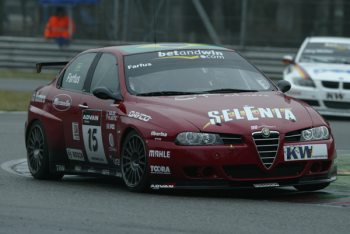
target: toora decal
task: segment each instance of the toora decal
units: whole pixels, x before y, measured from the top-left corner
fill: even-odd
[[[163,166],[155,165],[151,165],[150,168],[151,170],[151,174],[161,174],[170,175],[171,173],[169,166]]]

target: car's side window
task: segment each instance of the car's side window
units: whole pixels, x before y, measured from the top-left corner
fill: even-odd
[[[104,53],[101,57],[95,69],[92,79],[91,83],[90,92],[92,93],[94,89],[101,87],[105,87],[109,89],[115,94],[119,93],[119,89],[118,68],[117,61],[114,55],[106,53]]]
[[[64,74],[61,85],[62,88],[70,90],[75,90],[82,91],[84,86],[84,83],[86,79],[89,69],[96,55],[96,53],[88,53],[82,55],[77,58],[69,65]]]

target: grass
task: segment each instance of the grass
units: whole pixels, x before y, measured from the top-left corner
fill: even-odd
[[[26,70],[6,69],[0,69],[0,79],[3,78],[25,79],[33,79],[48,80],[52,80],[54,77],[56,73],[55,71],[51,70],[42,71],[41,73],[36,73],[36,71]]]
[[[8,91],[1,91],[0,89],[0,110],[3,111],[26,111],[33,92]]]

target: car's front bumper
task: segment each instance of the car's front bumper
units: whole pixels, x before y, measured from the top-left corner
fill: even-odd
[[[169,189],[176,188],[180,189],[193,188],[204,189],[257,188],[276,187],[293,186],[311,184],[329,183],[336,180],[337,167],[336,162],[336,153],[332,137],[331,139],[316,143],[327,144],[328,159],[318,160],[305,160],[290,162],[284,160],[283,146],[291,143],[282,143],[279,148],[276,158],[272,167],[268,169],[264,167],[260,159],[255,146],[248,143],[234,146],[230,145],[216,146],[178,146],[171,142],[148,140],[148,149],[152,150],[152,156],[148,158],[149,170],[152,189]],[[155,157],[154,151],[162,152]],[[152,170],[155,165],[158,169],[156,171]]]
[[[316,88],[307,87],[292,85],[291,90],[286,93],[287,95],[301,100],[305,102],[311,106],[322,115],[336,116],[345,117],[350,117],[350,89],[344,89],[340,87],[336,89],[334,88],[328,88],[323,86],[321,81],[315,81]],[[293,81],[286,79],[291,82]]]

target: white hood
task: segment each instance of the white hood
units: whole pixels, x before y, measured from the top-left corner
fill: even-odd
[[[346,80],[350,82],[350,65],[348,64],[334,64],[314,63],[301,63],[299,64],[313,80],[320,80],[335,81]]]

